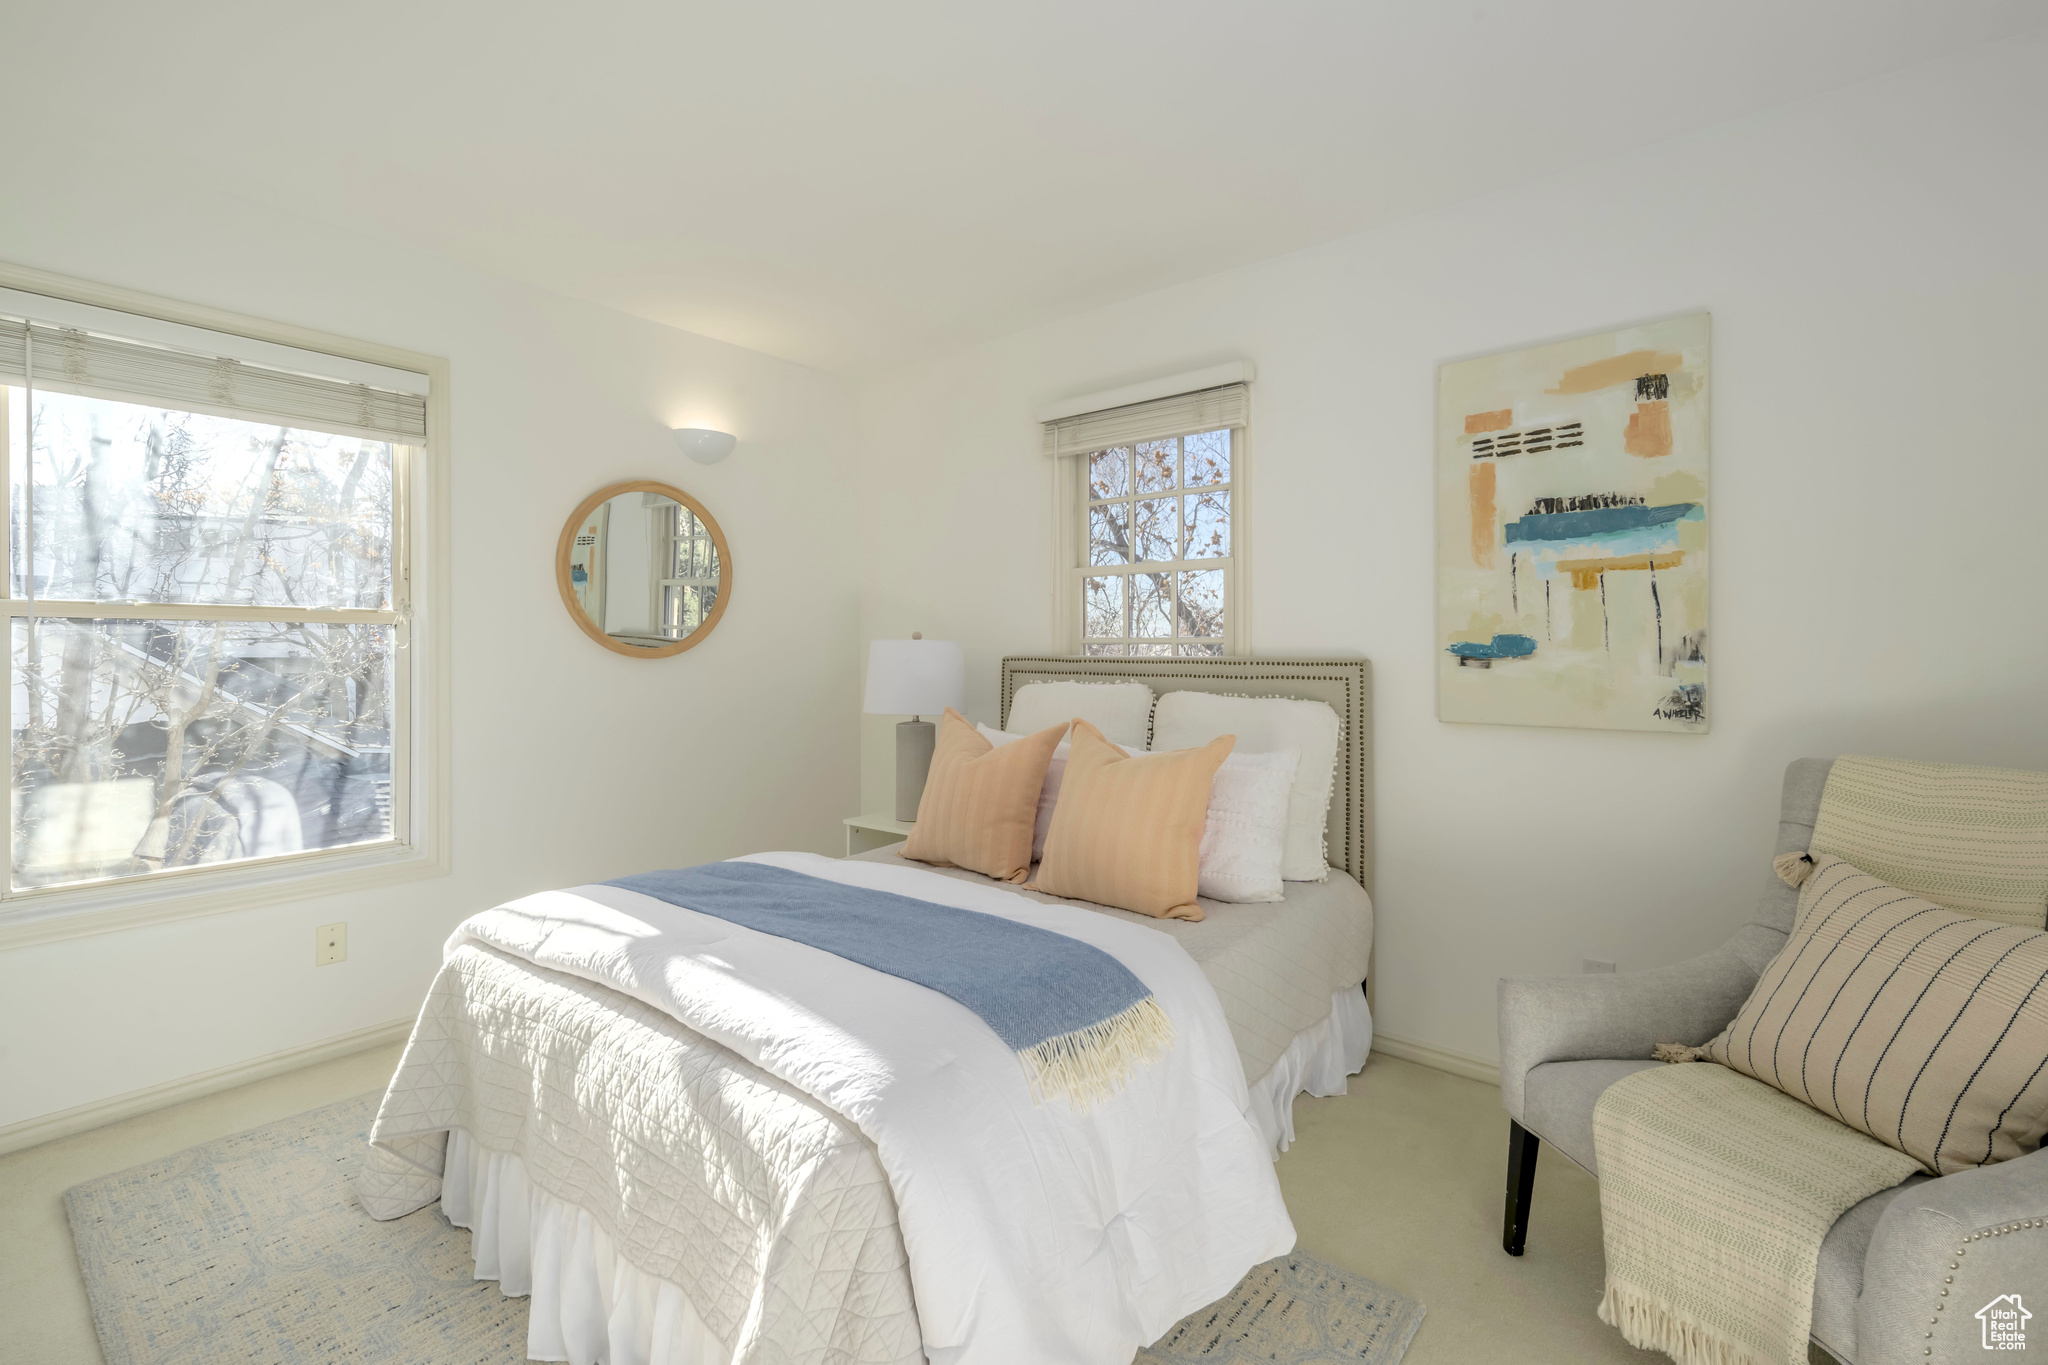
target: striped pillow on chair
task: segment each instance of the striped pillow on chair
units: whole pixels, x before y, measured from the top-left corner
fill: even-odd
[[[1834,857],[1821,855],[1804,879],[1795,929],[1734,1020],[1705,1050],[1715,1060],[1772,1086],[1919,1160],[1937,1175],[2004,1160],[2037,1149],[2048,1129],[2048,932],[2003,925],[1940,907],[1897,889]]]

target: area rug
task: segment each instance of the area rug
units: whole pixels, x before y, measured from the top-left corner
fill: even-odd
[[[525,1360],[526,1300],[503,1297],[494,1282],[474,1281],[469,1232],[448,1225],[435,1204],[391,1222],[373,1222],[357,1206],[349,1182],[362,1157],[379,1096],[374,1092],[83,1184],[66,1192],[65,1203],[107,1365],[217,1365],[221,1362],[461,1365],[512,1365]],[[1295,1254],[1257,1267],[1222,1301],[1188,1317],[1139,1358],[1137,1365],[1220,1365],[1256,1361],[1272,1365],[1396,1365],[1423,1317],[1421,1304],[1315,1259]]]
[[[357,1206],[348,1178],[367,1154],[366,1138],[380,1095],[373,1092],[77,1186],[65,1194],[66,1208],[106,1365],[199,1365],[216,1362],[474,1365],[525,1360],[526,1301],[502,1297],[495,1283],[474,1281],[468,1233],[447,1223],[434,1204],[393,1222],[374,1223]]]
[[[1322,1365],[1326,1362],[1356,1362],[1362,1365],[1393,1365],[1402,1359],[1425,1314],[1423,1304],[1357,1275],[1298,1252],[1254,1267],[1229,1296],[1182,1320],[1157,1343],[1138,1354],[1135,1365],[1250,1365]]]

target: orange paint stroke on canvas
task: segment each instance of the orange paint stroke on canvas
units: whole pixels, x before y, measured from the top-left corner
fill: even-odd
[[[1496,465],[1492,460],[1473,462],[1468,473],[1471,519],[1471,551],[1474,564],[1481,568],[1492,568],[1495,562],[1496,520]]]
[[[1667,569],[1682,564],[1685,551],[1674,550],[1611,558],[1572,560],[1561,560],[1556,564],[1557,571],[1571,574],[1573,588],[1588,592],[1598,587],[1601,575],[1607,572]]]
[[[1559,384],[1548,392],[1560,394],[1585,393],[1632,381],[1644,375],[1672,372],[1684,368],[1683,354],[1644,350],[1639,350],[1566,370]]]
[[[1465,433],[1469,435],[1504,430],[1512,426],[1513,408],[1468,415],[1465,419]]]
[[[1625,428],[1624,448],[1627,453],[1638,457],[1651,458],[1669,455],[1672,449],[1673,433],[1668,402],[1660,400],[1638,403]]]

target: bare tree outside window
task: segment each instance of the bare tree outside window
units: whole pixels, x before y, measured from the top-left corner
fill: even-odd
[[[380,441],[68,393],[5,389],[8,462],[12,889],[47,887],[392,839],[396,666],[407,628],[395,574],[396,480],[402,448]]]
[[[1219,656],[1223,653],[1231,556],[1232,432],[1226,429],[1102,449],[1082,456],[1086,479],[1082,509],[1086,568],[1081,579],[1083,654],[1119,656]]]

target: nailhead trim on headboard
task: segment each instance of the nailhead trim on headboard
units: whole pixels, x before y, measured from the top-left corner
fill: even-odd
[[[1370,665],[1365,659],[1155,659],[1064,656],[1010,656],[1002,662],[1001,723],[1006,726],[1016,687],[1036,681],[1134,680],[1157,684],[1185,678],[1253,686],[1294,682],[1336,683],[1342,685],[1344,701],[1338,709],[1341,728],[1337,780],[1345,805],[1333,864],[1345,870],[1368,891],[1372,892]],[[1277,688],[1256,695],[1280,697],[1289,695]]]

